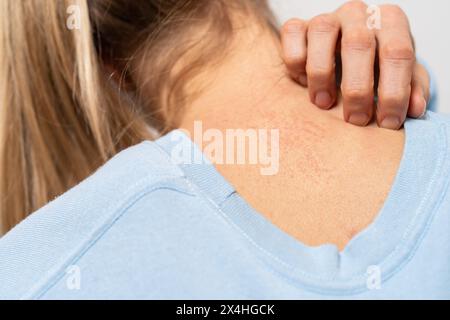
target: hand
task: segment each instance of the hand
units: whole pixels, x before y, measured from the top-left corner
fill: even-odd
[[[282,28],[282,37],[283,57],[291,76],[303,86],[308,86],[311,101],[320,108],[329,109],[335,105],[337,98],[336,73],[336,62],[340,54],[342,61],[342,71],[341,90],[343,99],[345,120],[359,126],[366,126],[373,118],[375,111],[377,121],[380,127],[395,130],[401,128],[407,116],[419,119],[425,113],[430,94],[429,90],[430,82],[428,74],[424,67],[416,62],[414,43],[411,33],[408,18],[398,6],[390,5],[380,6],[380,28],[369,28],[367,22],[370,16],[367,5],[361,1],[350,1],[333,13],[318,16],[309,21],[294,19],[288,21]],[[374,95],[377,89],[378,106],[375,107]],[[379,67],[379,76],[376,72]]]

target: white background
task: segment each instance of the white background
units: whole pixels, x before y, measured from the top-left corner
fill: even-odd
[[[418,56],[425,60],[432,71],[436,80],[439,97],[438,106],[438,111],[450,114],[450,0],[387,0],[383,1],[375,0],[365,2],[368,4],[376,4],[391,3],[400,5],[407,14],[409,18],[412,29],[416,42]],[[308,19],[322,13],[333,11],[347,1],[343,0],[270,0],[271,5],[278,16],[280,23],[292,17],[298,17],[304,19]]]

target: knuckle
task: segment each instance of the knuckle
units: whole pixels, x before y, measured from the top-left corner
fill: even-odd
[[[373,89],[368,86],[357,86],[351,85],[353,86],[343,86],[342,89],[342,94],[345,100],[358,101],[366,100],[373,94],[372,91]]]
[[[300,66],[306,63],[306,55],[302,54],[297,54],[299,55],[287,55],[284,57],[284,61],[285,63],[289,68],[294,67]]]
[[[411,62],[415,60],[415,53],[411,43],[408,43],[404,41],[394,41],[396,42],[391,42],[384,45],[382,47],[380,50],[380,57],[382,60],[395,62],[396,61],[402,61]]]
[[[384,106],[385,107],[390,109],[391,110],[396,110],[401,111],[408,106],[409,96],[408,92],[405,91],[407,90],[399,90],[401,91],[391,92],[383,92],[379,93],[379,100],[382,107]]]
[[[376,40],[374,34],[367,30],[357,29],[353,29],[355,30],[350,30],[344,33],[342,37],[342,49],[347,50],[362,50],[360,51],[374,50],[376,46]]]
[[[406,15],[402,8],[398,5],[394,4],[386,4],[381,7],[383,14],[388,14],[391,16],[395,16],[399,17],[400,16],[402,17],[406,17]]]
[[[383,87],[383,85],[379,87],[378,92],[379,100],[382,102],[396,102],[400,100],[400,96],[399,94],[400,90],[398,88],[394,89],[392,88],[388,88],[385,84]]]
[[[288,20],[282,27],[282,33],[288,34],[291,33],[301,33],[305,32],[307,28],[307,24],[305,21],[295,18]]]
[[[328,14],[325,14],[317,16],[311,20],[309,27],[309,31],[313,33],[328,33],[335,32],[337,31],[339,27],[338,22],[332,15]]]
[[[319,66],[314,66],[308,65],[306,69],[307,69],[307,73],[309,78],[313,81],[323,81],[327,79],[332,75],[334,71],[333,68],[329,67]]]
[[[359,0],[351,0],[353,1],[349,1],[342,6],[341,8],[342,10],[355,11],[365,11],[367,8],[367,6],[363,1]]]

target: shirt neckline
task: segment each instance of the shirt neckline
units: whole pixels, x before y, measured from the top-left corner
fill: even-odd
[[[199,148],[181,130],[176,130],[156,141],[169,155],[180,142],[191,149],[193,158],[202,159],[202,163],[178,163],[188,180],[192,182],[224,218],[235,227],[238,236],[244,237],[247,245],[254,248],[253,252],[281,276],[308,289],[319,293],[334,294],[347,294],[370,290],[369,282],[372,276],[378,274],[382,282],[390,278],[411,258],[418,246],[436,206],[440,203],[439,196],[443,193],[435,191],[444,188],[444,179],[440,179],[444,172],[442,168],[447,156],[447,143],[444,129],[433,121],[419,120],[408,120],[405,124],[405,146],[400,165],[389,194],[373,223],[354,237],[341,253],[335,245],[324,245],[317,247],[309,247],[282,231],[249,205],[204,156]],[[428,181],[423,184],[418,181]]]

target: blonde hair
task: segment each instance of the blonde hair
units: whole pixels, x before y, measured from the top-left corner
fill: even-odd
[[[85,178],[116,153],[143,140],[154,138],[149,128],[153,127],[163,134],[176,126],[176,119],[185,100],[183,84],[206,64],[214,52],[221,52],[232,25],[227,14],[231,2],[256,12],[268,22],[273,19],[265,1],[259,0],[244,1],[206,0],[152,0],[140,1],[118,0],[0,0],[0,107],[0,234],[6,232],[32,212],[41,207]],[[183,36],[200,26],[204,29],[207,23],[207,33],[216,32],[219,41],[190,41]],[[178,59],[189,49],[200,45],[204,47],[183,69],[172,72]],[[68,15],[67,9],[75,4],[78,11],[79,27],[72,30],[66,26]],[[151,72],[145,79],[136,75],[144,63]],[[146,89],[142,92],[143,81]]]

